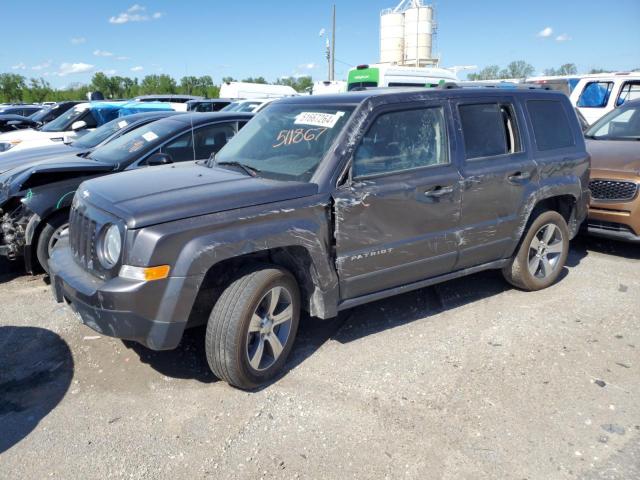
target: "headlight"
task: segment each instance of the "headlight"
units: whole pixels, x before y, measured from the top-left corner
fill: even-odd
[[[120,231],[117,226],[112,224],[107,229],[103,237],[101,249],[100,261],[105,268],[111,268],[117,264],[120,257],[122,245],[122,239]]]

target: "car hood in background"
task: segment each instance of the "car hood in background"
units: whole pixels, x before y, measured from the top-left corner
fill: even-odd
[[[56,140],[62,142],[69,132],[47,132],[39,130],[29,129],[22,129],[0,134],[0,142],[9,142],[16,141],[27,142],[37,140]],[[3,155],[8,152],[0,152]]]
[[[101,209],[114,214],[125,221],[129,228],[138,228],[203,215],[308,196],[317,193],[318,185],[310,183],[267,180],[259,177],[251,177],[243,173],[227,168],[209,168],[198,162],[188,162],[179,164],[156,167],[145,168],[97,178],[83,183],[77,192],[83,200]]]
[[[607,171],[611,171],[640,174],[640,141],[628,140],[593,140],[587,139],[586,144],[587,150],[591,156],[591,168],[594,170]]]
[[[38,162],[54,158],[62,155],[67,156],[67,155],[81,153],[80,149],[68,144],[59,143],[49,145],[40,147],[35,147],[31,149],[14,151],[10,150],[4,153],[0,158],[0,174],[9,170],[29,163]]]
[[[114,165],[102,163],[72,154],[55,157],[44,161],[24,162],[12,169],[0,174],[0,189],[2,193],[1,197],[3,201],[29,187],[30,183],[37,187],[76,176],[80,177],[93,174],[113,171]]]

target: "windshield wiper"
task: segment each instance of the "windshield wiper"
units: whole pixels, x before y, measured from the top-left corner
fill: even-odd
[[[250,166],[237,161],[219,161],[213,160],[213,166],[229,166],[238,167],[245,171],[249,176],[256,177],[260,172],[260,170]]]

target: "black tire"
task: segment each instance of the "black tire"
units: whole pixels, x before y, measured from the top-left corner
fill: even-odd
[[[69,217],[68,212],[59,212],[45,220],[45,224],[37,238],[36,253],[37,258],[40,265],[47,274],[49,273],[48,263],[50,256],[50,243],[57,232],[69,224]]]
[[[504,277],[509,283],[518,288],[527,291],[541,290],[548,287],[556,282],[566,262],[568,254],[570,233],[564,217],[555,211],[543,211],[535,218],[528,229],[515,255],[502,270]],[[548,230],[542,230],[553,224],[557,230],[553,230],[553,236],[548,246],[544,242],[538,243],[543,240]],[[560,253],[552,253],[552,247],[554,251],[561,248]],[[548,268],[551,267],[550,274],[546,274]],[[531,273],[534,269],[538,274]],[[552,254],[554,259],[549,260]]]
[[[296,280],[289,272],[274,266],[258,266],[244,272],[234,281],[227,286],[216,303],[209,317],[206,334],[205,347],[208,364],[215,375],[233,386],[243,389],[253,389],[268,382],[280,373],[293,346],[299,323],[300,309],[300,294]],[[278,292],[285,300],[276,303],[283,308],[290,298],[291,312],[291,320],[287,324],[287,332],[282,331],[280,326],[273,327],[272,333],[255,332],[255,322],[255,318],[262,318],[263,322],[269,323],[270,314],[258,314],[274,293]],[[258,351],[260,340],[263,346],[258,361],[258,367],[263,354],[265,359],[265,368],[256,369],[251,365],[249,357],[252,346]],[[281,353],[276,357],[271,338],[278,328],[277,336],[286,336],[286,342],[279,341],[282,348]],[[269,355],[273,359],[273,364],[268,365]],[[269,325],[261,327],[268,330]],[[275,288],[282,287],[284,291]],[[254,331],[250,332],[250,326]]]

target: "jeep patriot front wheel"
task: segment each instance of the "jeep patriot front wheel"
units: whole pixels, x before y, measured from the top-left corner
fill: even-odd
[[[532,223],[516,254],[504,268],[503,273],[507,281],[513,285],[524,290],[539,290],[547,287],[555,283],[565,264],[568,254],[570,234],[565,219],[556,211],[547,211],[540,214]]]
[[[299,323],[300,301],[299,289],[295,280],[291,274],[277,267],[259,267],[249,271],[231,283],[223,292],[213,309],[208,322],[206,337],[206,353],[209,365],[215,375],[234,386],[245,389],[254,388],[269,381],[280,372],[292,348]]]

